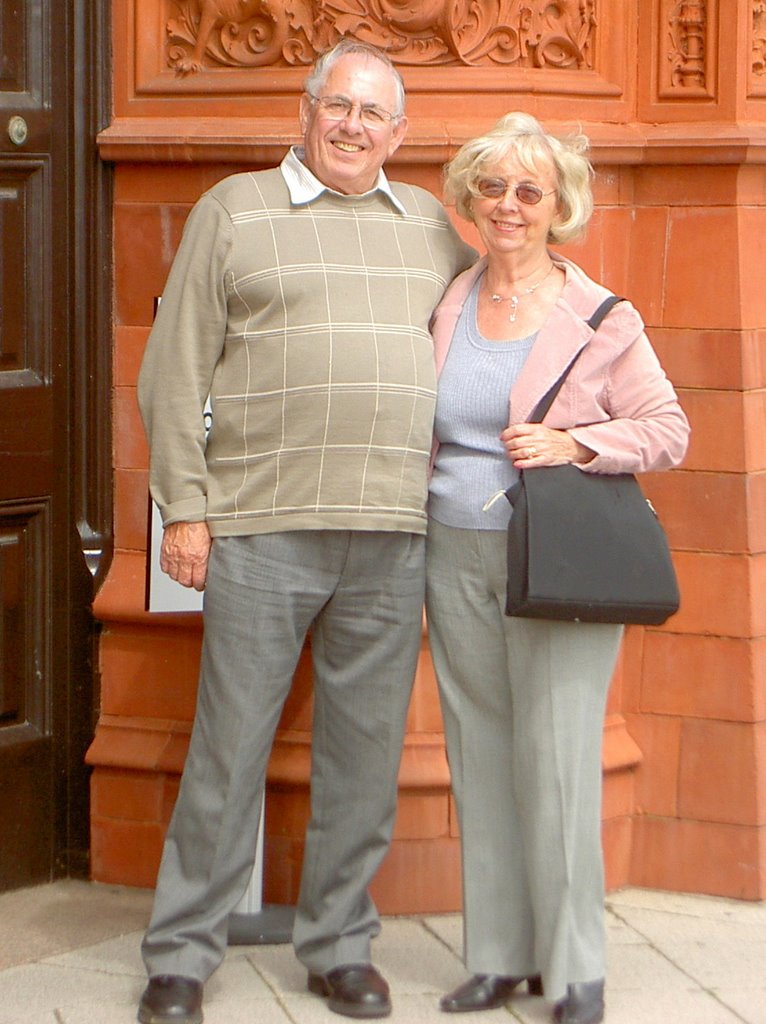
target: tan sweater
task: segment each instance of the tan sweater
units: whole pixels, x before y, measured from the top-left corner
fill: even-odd
[[[291,206],[283,176],[278,169],[235,175],[221,182],[202,197],[190,214],[149,340],[139,378],[138,398],[151,448],[151,490],[166,523],[207,520],[213,536],[310,529],[425,531],[426,478],[435,398],[435,377],[429,317],[452,278],[472,262],[474,251],[461,242],[436,198],[416,187],[393,182],[392,189],[407,211],[403,216],[380,191],[360,198],[326,193],[307,205]],[[202,410],[210,392],[213,427],[206,439]]]

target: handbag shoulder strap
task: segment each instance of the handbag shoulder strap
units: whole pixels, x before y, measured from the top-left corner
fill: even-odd
[[[605,317],[616,304],[624,300],[622,297],[615,295],[610,295],[603,301],[588,320],[587,323],[595,333],[598,328]]]
[[[541,423],[554,401],[564,381],[572,368],[584,350],[584,346],[578,351],[557,380],[540,400],[527,421],[531,423]],[[605,317],[615,305],[624,299],[615,295],[610,295],[603,301],[586,322],[595,333]]]

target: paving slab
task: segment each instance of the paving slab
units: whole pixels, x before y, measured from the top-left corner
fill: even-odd
[[[627,890],[609,895],[606,920],[608,941],[607,1024],[766,1024],[766,903],[747,903],[693,895]],[[145,980],[139,945],[151,910],[151,892],[77,882],[60,882],[0,896],[0,1024],[133,1024]],[[231,946],[221,967],[205,986],[205,1024],[336,1024],[343,1019],[329,1010],[325,1000],[306,992],[306,974],[289,945]],[[391,985],[394,1007],[390,1024],[446,1024],[448,1018],[437,1009],[440,996],[464,980],[461,914],[385,918],[381,935],[373,943],[373,958]],[[461,1015],[458,1024],[551,1024],[551,1003],[520,990],[504,1009]]]
[[[0,895],[0,970],[56,953],[91,945],[115,936],[145,929],[150,915],[153,895],[151,891],[117,886],[109,886],[75,880],[63,880],[52,884],[24,889]]]
[[[134,1017],[136,993],[141,991],[140,979],[89,970],[73,970],[53,964],[35,963],[8,969],[0,974],[0,1024],[16,1024],[21,1020],[26,1024],[27,1017],[46,1013],[66,1006],[74,1008],[84,1003],[99,1004],[103,1024],[108,1024],[104,1017],[108,1006],[110,1016],[113,1009],[132,1006]]]

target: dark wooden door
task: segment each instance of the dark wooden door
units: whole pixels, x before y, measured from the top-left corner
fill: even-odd
[[[84,84],[89,73],[86,42],[93,27],[76,14],[77,0],[0,0],[0,890],[17,887],[85,869],[87,845],[87,780],[82,758],[93,719],[92,631],[88,611],[94,585],[84,550],[99,533],[89,521],[87,448],[96,410],[82,400],[84,385],[80,378],[89,365],[94,323],[78,311],[92,290],[91,248],[82,244],[95,211],[85,189],[94,174],[86,149],[94,113]],[[98,381],[88,382],[100,394]]]

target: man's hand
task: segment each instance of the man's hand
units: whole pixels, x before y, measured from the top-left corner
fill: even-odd
[[[174,580],[186,587],[192,587],[198,591],[204,590],[206,581],[209,553],[212,541],[206,522],[177,522],[169,525],[164,531],[160,557],[160,568]]]

